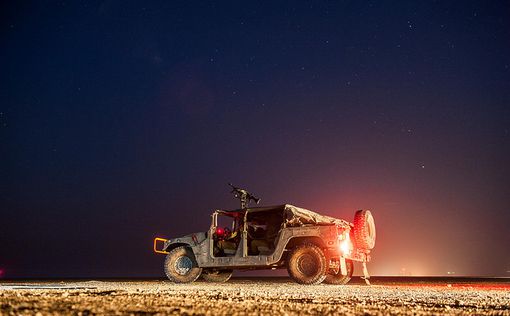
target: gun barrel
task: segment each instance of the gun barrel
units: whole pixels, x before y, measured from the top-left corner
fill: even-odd
[[[241,206],[242,208],[246,207],[249,201],[250,200],[254,201],[258,205],[261,199],[254,196],[246,190],[235,186],[231,183],[227,183],[232,189],[231,193],[235,193],[234,194],[235,197],[240,199],[241,201]]]

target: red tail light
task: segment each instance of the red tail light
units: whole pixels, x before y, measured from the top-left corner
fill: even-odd
[[[339,244],[339,248],[341,252],[344,256],[348,256],[351,254],[353,247],[350,237],[349,233],[348,231],[344,232],[339,238],[340,243]]]

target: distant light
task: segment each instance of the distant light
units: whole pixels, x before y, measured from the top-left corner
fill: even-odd
[[[449,275],[453,275],[456,273],[453,271],[448,271],[447,274]]]
[[[0,269],[0,278],[3,277],[4,273],[4,269]]]

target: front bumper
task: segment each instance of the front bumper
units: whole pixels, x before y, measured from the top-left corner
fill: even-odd
[[[153,245],[153,249],[155,253],[166,254],[170,253],[169,252],[164,250],[162,249],[164,248],[158,249],[160,244],[163,243],[163,248],[168,240],[168,239],[157,237],[154,240]]]

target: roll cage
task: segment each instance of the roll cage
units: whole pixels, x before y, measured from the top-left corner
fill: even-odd
[[[229,211],[221,210],[217,210],[211,215],[212,217],[211,225],[208,233],[211,238],[209,238],[209,256],[214,257],[215,240],[213,237],[219,227],[218,224],[218,216],[225,216],[233,218],[232,233],[236,230],[240,236],[240,240],[237,245],[236,256],[245,257],[255,254],[249,254],[249,241],[254,240],[248,235],[249,223],[255,220],[260,223],[265,223],[267,226],[266,230],[274,231],[277,233],[273,235],[278,235],[281,229],[285,227],[284,211],[284,207],[273,207],[269,208],[252,208]],[[275,248],[273,244],[271,248],[274,252]]]

